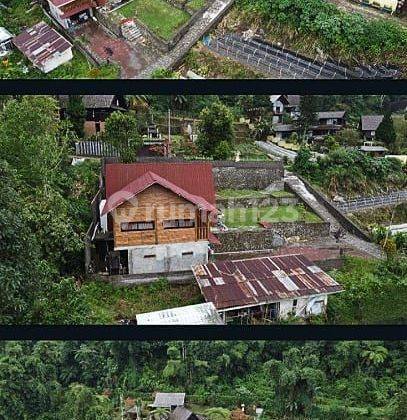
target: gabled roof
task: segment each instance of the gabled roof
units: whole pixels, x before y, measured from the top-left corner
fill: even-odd
[[[363,115],[361,118],[361,127],[362,131],[376,131],[378,127],[382,121],[384,117],[383,115]]]
[[[171,406],[182,406],[184,405],[185,397],[185,393],[165,393],[157,392],[155,396],[155,400],[154,401],[151,405],[151,407],[158,408],[164,407],[165,408],[171,408]]]
[[[54,29],[44,22],[40,22],[32,27],[27,29],[14,38],[13,41],[14,45],[35,65],[42,65],[49,59],[58,54],[60,54],[71,48],[72,46],[67,40]]]
[[[346,112],[347,111],[321,111],[323,112],[318,112],[317,115],[318,119],[337,118],[343,118]]]
[[[219,261],[197,266],[193,268],[194,275],[204,297],[207,302],[213,302],[217,310],[259,305],[289,299],[295,299],[300,297],[339,292],[343,289],[336,281],[303,255],[278,255],[280,256],[261,257],[242,260],[231,260]]]
[[[13,36],[6,28],[2,27],[0,27],[0,42],[4,42],[9,40],[13,38]]]
[[[193,414],[192,412],[184,407],[181,406],[177,406],[175,410],[170,414],[169,419],[172,420],[188,420]]]
[[[115,95],[82,95],[82,103],[86,109],[103,108],[111,108],[115,97]],[[69,101],[69,95],[59,95],[58,100],[61,108],[67,108]]]
[[[301,96],[299,95],[286,95],[290,106],[299,106],[300,104],[300,100]]]
[[[216,207],[209,203],[203,198],[189,193],[171,182],[161,177],[153,172],[149,171],[133,181],[122,189],[111,195],[107,198],[106,203],[101,214],[103,215],[111,211],[132,198],[152,185],[157,184],[169,190],[182,197],[186,200],[194,204],[200,208],[212,212],[216,211]]]
[[[105,167],[105,177],[106,199],[120,190],[121,190],[133,181],[148,172],[152,172],[186,191],[190,194],[201,197],[214,206],[216,205],[215,192],[212,168],[212,164],[207,162],[159,162],[155,162],[126,164],[118,163],[107,164]]]

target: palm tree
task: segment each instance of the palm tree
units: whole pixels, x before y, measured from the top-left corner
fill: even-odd
[[[220,407],[213,407],[204,411],[204,413],[203,413],[208,420],[228,420],[230,417],[230,411],[224,408]]]
[[[150,414],[149,418],[153,420],[157,420],[168,419],[170,412],[170,411],[168,408],[164,407],[158,407],[156,408],[150,412]]]

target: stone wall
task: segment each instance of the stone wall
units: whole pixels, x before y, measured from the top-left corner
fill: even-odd
[[[213,161],[213,172],[215,185],[217,189],[254,189],[261,190],[267,188],[269,185],[282,180],[284,173],[284,168],[282,162],[242,162],[220,161]]]
[[[280,247],[284,245],[284,238],[296,236],[305,239],[328,236],[329,234],[329,223],[325,222],[319,223],[291,222],[273,223],[272,229],[255,228],[243,229],[233,229],[223,232],[215,232],[221,244],[214,247],[215,253],[223,253],[243,251],[251,251],[273,249]]]
[[[246,207],[244,208],[257,207],[277,206],[284,205],[297,205],[299,201],[298,197],[280,197],[276,198],[272,196],[266,196],[262,198],[256,198],[244,197],[228,199],[217,199],[216,201],[218,209],[227,208],[239,208]]]

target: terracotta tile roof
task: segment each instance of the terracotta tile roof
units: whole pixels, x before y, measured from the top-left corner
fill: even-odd
[[[194,204],[199,208],[211,212],[216,212],[216,207],[201,197],[190,193],[178,186],[154,173],[150,171],[133,181],[120,190],[109,196],[103,209],[102,214],[103,215],[111,211],[132,198],[149,187],[155,184],[158,184],[180,196]]]
[[[72,47],[70,43],[54,29],[44,22],[40,22],[32,27],[27,29],[13,39],[13,42],[18,49],[35,65],[40,66],[55,55],[64,52]]]
[[[193,268],[194,274],[205,300],[213,303],[218,310],[246,306],[253,306],[288,299],[293,299],[304,296],[339,292],[344,289],[332,278],[303,255],[282,255],[231,261],[231,260],[211,262],[205,265],[199,265]]]
[[[216,205],[214,182],[211,163],[203,162],[176,162],[172,163],[164,162],[145,162],[141,163],[124,164],[120,163],[107,164],[105,168],[105,176],[106,198],[109,198],[113,194],[122,189],[136,179],[148,172],[152,172],[191,194],[202,198],[214,206]]]

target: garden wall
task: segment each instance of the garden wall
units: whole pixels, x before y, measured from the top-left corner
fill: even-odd
[[[218,208],[239,208],[246,207],[244,208],[257,207],[277,206],[284,205],[297,205],[299,201],[298,197],[280,197],[276,198],[271,196],[266,196],[263,198],[252,198],[248,197],[232,198],[224,198],[215,200]]]
[[[217,253],[264,250],[278,248],[284,245],[285,241],[284,238],[296,236],[306,239],[311,238],[328,236],[330,226],[328,222],[316,223],[294,222],[283,222],[281,223],[273,223],[271,229],[256,228],[242,229],[233,229],[223,232],[216,232],[216,235],[221,243],[221,245],[216,245],[213,250]]]
[[[284,168],[281,161],[269,162],[243,162],[221,161],[212,161],[215,186],[219,189],[253,189],[260,190],[265,189],[272,184],[276,182],[281,181],[284,175]]]

